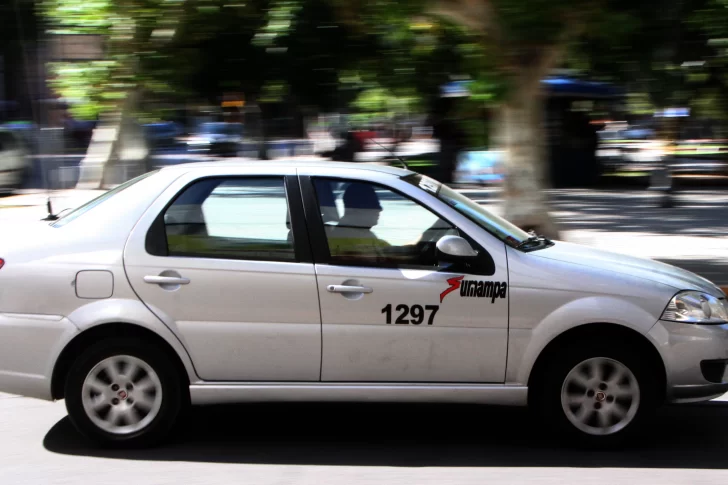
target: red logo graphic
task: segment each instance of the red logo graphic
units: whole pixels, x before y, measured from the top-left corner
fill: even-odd
[[[457,276],[459,277],[454,277],[447,280],[447,283],[451,286],[444,291],[439,295],[441,304],[445,296],[454,291],[460,289],[461,283],[465,276]]]

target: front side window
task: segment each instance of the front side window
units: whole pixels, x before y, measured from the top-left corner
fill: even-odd
[[[295,253],[284,180],[281,176],[261,178],[210,178],[199,181],[186,188],[177,198],[164,214],[164,221],[168,255],[257,260],[295,261]]]
[[[444,235],[457,235],[458,231],[450,224],[416,202],[383,186],[367,182],[320,178],[313,180],[324,225],[331,261],[340,264],[428,268],[438,266],[435,244]]]

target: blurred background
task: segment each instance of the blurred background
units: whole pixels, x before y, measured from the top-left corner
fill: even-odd
[[[568,235],[613,247],[641,248],[634,238],[627,243],[609,238],[625,233],[644,235],[647,255],[665,259],[726,258],[728,155],[728,0],[0,0],[0,190],[22,194],[40,190],[104,189],[159,166],[201,160],[223,161],[236,157],[268,160],[295,157],[406,165],[465,191],[523,227],[553,236]],[[657,243],[648,237],[661,235],[688,237]]]

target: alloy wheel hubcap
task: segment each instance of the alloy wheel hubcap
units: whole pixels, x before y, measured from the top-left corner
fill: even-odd
[[[119,355],[104,359],[91,369],[84,381],[82,388],[82,403],[87,416],[96,426],[112,434],[121,435],[133,433],[142,429],[149,425],[159,413],[162,401],[162,389],[161,382],[157,374],[146,362],[133,356]]]
[[[562,408],[568,420],[577,428],[583,432],[592,435],[608,435],[616,433],[629,425],[636,415],[640,401],[640,388],[634,375],[624,364],[612,359],[599,357],[587,359],[574,367],[567,375],[562,386],[561,395]]]

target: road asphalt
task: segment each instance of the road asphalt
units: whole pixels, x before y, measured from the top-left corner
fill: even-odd
[[[136,485],[250,484],[259,485],[352,485],[533,484],[626,485],[645,484],[716,485],[728,482],[728,401],[661,409],[653,424],[624,451],[595,452],[559,446],[532,424],[526,410],[463,405],[293,404],[244,405],[198,408],[186,418],[169,444],[154,449],[118,451],[98,449],[84,442],[66,418],[64,404],[0,395],[0,485],[71,485],[127,482]]]

